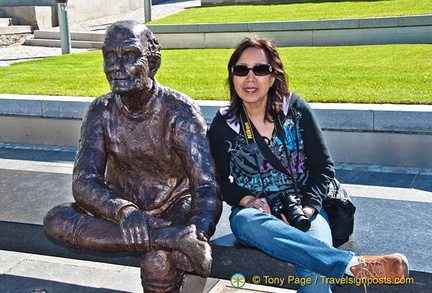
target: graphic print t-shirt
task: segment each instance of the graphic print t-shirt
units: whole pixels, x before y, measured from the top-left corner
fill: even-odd
[[[253,142],[249,144],[240,130],[239,124],[228,122],[229,126],[238,133],[234,140],[225,140],[226,151],[230,156],[230,174],[238,185],[251,191],[255,196],[270,195],[276,193],[284,192],[293,193],[294,187],[292,177],[277,170],[268,162],[259,149],[257,143]],[[303,142],[301,135],[299,124],[294,122],[293,115],[291,111],[283,122],[285,138],[285,146],[274,132],[269,144],[270,148],[285,168],[295,176],[300,186],[306,179],[306,175],[304,171],[304,164],[305,158],[303,150]],[[302,114],[293,112],[298,116]],[[297,121],[301,117],[295,117]]]

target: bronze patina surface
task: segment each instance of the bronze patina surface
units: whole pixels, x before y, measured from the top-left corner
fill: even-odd
[[[143,24],[132,21],[120,21],[108,28],[103,48],[104,70],[112,91],[94,100],[83,120],[79,145],[73,172],[72,188],[75,202],[57,206],[50,210],[44,220],[44,228],[47,236],[77,248],[106,252],[133,252],[142,254],[141,276],[144,292],[179,292],[184,272],[193,270],[203,277],[209,276],[212,260],[209,239],[213,234],[221,212],[221,200],[216,182],[213,164],[206,135],[206,123],[196,103],[188,96],[159,84],[154,77],[160,65],[161,60],[159,43],[149,29]]]

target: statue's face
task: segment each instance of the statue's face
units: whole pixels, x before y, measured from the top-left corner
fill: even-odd
[[[139,37],[127,30],[120,28],[112,30],[105,40],[102,50],[104,58],[104,70],[112,92],[122,95],[131,94],[152,88],[153,82],[151,77],[147,55],[148,46],[146,40],[140,40]]]

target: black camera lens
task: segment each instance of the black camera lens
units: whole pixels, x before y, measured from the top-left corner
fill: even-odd
[[[310,224],[311,226],[309,219],[303,214],[304,215],[299,215],[298,217],[291,221],[288,221],[292,224],[291,225],[300,230],[304,232],[308,231],[310,228]]]
[[[296,228],[300,230],[305,232],[310,229],[310,221],[304,213],[302,208],[300,199],[293,195],[286,195],[283,198],[284,215],[285,214],[289,223]]]
[[[281,219],[281,214],[284,214],[289,224],[298,229],[305,232],[310,229],[310,221],[304,213],[302,208],[300,199],[297,196],[286,193],[282,193],[274,196],[267,197],[267,201],[268,201],[271,208],[271,213],[275,216]]]

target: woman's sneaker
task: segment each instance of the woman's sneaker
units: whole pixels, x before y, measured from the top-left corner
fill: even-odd
[[[369,279],[382,279],[387,284],[395,284],[400,283],[400,280],[409,276],[409,268],[407,258],[402,254],[395,254],[380,256],[358,256],[359,264],[351,266],[350,269],[356,278]]]

